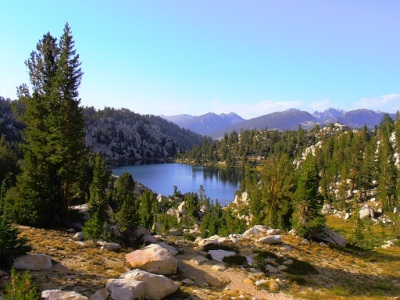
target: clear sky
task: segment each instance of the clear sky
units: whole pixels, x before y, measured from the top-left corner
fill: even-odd
[[[222,113],[235,112],[246,119],[290,108],[297,108],[311,112],[332,107],[346,110],[364,108],[392,112],[400,109],[400,0],[256,0],[252,1],[218,0],[123,1],[55,0],[0,0],[0,96],[16,99],[16,86],[29,82],[25,61],[43,35],[48,32],[59,38],[67,21],[71,26],[84,73],[80,91],[81,103],[85,106],[127,108],[141,114],[168,115],[184,114],[199,115],[209,112]]]

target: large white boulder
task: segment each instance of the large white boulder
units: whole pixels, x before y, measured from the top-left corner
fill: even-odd
[[[105,300],[109,299],[110,293],[107,289],[103,288],[103,289],[97,291],[89,297],[89,300]]]
[[[223,243],[223,239],[217,235],[215,235],[208,238],[202,239],[201,238],[197,240],[200,247],[204,247],[210,244],[216,244],[216,245],[221,243],[222,241]]]
[[[282,231],[279,229],[268,229],[267,231],[267,235],[276,235],[281,234]]]
[[[51,257],[47,255],[43,254],[28,254],[21,256],[17,257],[13,265],[15,269],[28,270],[42,270],[51,269],[52,267]]]
[[[268,235],[270,236],[263,237],[257,240],[258,243],[267,244],[277,244],[282,242],[281,236],[279,235]]]
[[[180,214],[181,215],[185,215],[186,213],[186,202],[185,201],[181,202],[178,206],[178,210]]]
[[[176,273],[177,269],[177,261],[173,255],[166,249],[157,244],[152,244],[144,248],[134,251],[126,255],[126,260],[132,268],[136,268],[144,270],[152,273],[164,275]]]
[[[157,243],[157,240],[154,238],[149,230],[141,226],[137,228],[135,232],[136,239],[140,240],[141,242],[146,244]]]
[[[163,242],[159,242],[161,243],[158,243],[158,245],[166,249],[171,255],[176,256],[178,254],[178,250],[174,247]]]
[[[102,244],[100,250],[106,250],[110,251],[119,252],[121,248],[121,245],[117,243],[113,242],[106,242]]]
[[[271,228],[266,226],[260,225],[255,225],[255,226],[245,231],[242,235],[244,237],[250,237],[256,235],[262,234],[266,234],[269,229],[271,229]]]
[[[109,279],[106,284],[106,288],[110,293],[111,299],[116,300],[127,300],[140,299],[144,299],[145,295],[145,290],[146,284],[145,282],[131,279]]]
[[[213,260],[221,262],[223,262],[223,258],[225,257],[234,256],[237,254],[233,251],[219,250],[210,250],[208,252]]]
[[[53,289],[55,290],[46,290],[41,293],[41,298],[47,300],[88,300],[88,298],[74,291],[64,291],[57,289]]]
[[[78,232],[74,234],[73,239],[77,241],[83,241],[84,239],[84,237],[83,232]]]
[[[146,283],[145,288],[145,298],[148,299],[158,300],[176,292],[178,289],[178,285],[174,281],[169,278],[162,275],[153,274],[142,270],[136,269],[123,274],[119,277],[122,279],[142,281]]]
[[[372,208],[367,205],[363,207],[362,207],[359,212],[359,216],[361,220],[362,219],[373,217],[373,208]]]

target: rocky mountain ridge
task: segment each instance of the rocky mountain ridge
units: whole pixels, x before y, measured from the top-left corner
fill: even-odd
[[[223,122],[221,116],[215,117],[215,114],[209,113],[201,116],[179,115],[170,117],[162,116],[180,126],[201,134],[210,136],[213,138],[219,138],[223,137],[225,133],[229,133],[233,131],[239,132],[243,129],[256,129],[261,130],[266,128],[270,129],[287,130],[297,130],[300,125],[305,129],[311,129],[317,124],[322,126],[338,122],[352,128],[361,128],[365,126],[372,128],[380,123],[385,113],[366,109],[360,109],[348,111],[330,108],[322,112],[317,111],[312,114],[298,109],[290,109],[280,112],[271,113],[247,120],[243,119],[238,115],[230,113],[236,117],[230,120],[230,125]],[[389,114],[395,120],[395,114]]]
[[[102,153],[110,160],[118,163],[129,164],[139,161],[170,160],[174,159],[177,153],[188,150],[195,144],[199,144],[202,140],[201,136],[156,116],[136,114],[126,109],[116,110],[112,108],[107,108],[97,111],[93,108],[84,108],[84,112],[86,139],[86,145],[96,153]]]
[[[212,132],[223,130],[228,127],[244,122],[245,120],[236,114],[232,112],[228,114],[220,114],[218,115],[212,112],[199,116],[182,115],[170,116],[160,116],[170,121],[175,123],[180,126],[202,135],[207,135]]]

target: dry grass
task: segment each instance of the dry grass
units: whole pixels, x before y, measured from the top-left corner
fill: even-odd
[[[372,251],[364,251],[356,248],[338,249],[320,245],[315,243],[308,245],[301,244],[300,239],[290,235],[282,235],[283,243],[291,247],[289,251],[280,245],[256,245],[251,241],[244,241],[234,247],[243,255],[253,256],[262,251],[276,254],[275,260],[276,265],[280,265],[282,257],[305,262],[315,268],[318,274],[311,272],[300,274],[279,273],[275,275],[252,275],[247,268],[230,267],[225,271],[216,274],[243,274],[242,278],[233,289],[214,290],[201,285],[187,286],[181,286],[180,291],[167,299],[187,299],[194,295],[201,299],[240,299],[251,299],[253,295],[247,289],[243,288],[243,276],[255,281],[259,279],[272,278],[286,279],[288,284],[283,290],[295,298],[316,299],[386,299],[400,295],[400,246],[395,246],[386,250],[379,248]],[[118,253],[100,250],[93,242],[88,241],[83,245],[77,244],[72,238],[73,234],[62,231],[21,227],[22,234],[29,239],[35,253],[45,253],[52,257],[54,265],[53,269],[46,271],[32,272],[34,280],[41,290],[61,288],[73,290],[89,296],[99,289],[104,288],[106,281],[110,278],[116,278],[129,269],[125,264],[125,254],[134,249],[123,249]],[[370,227],[371,238],[376,243],[392,238],[395,231],[389,227],[385,228],[378,225]],[[352,223],[337,219],[328,218],[328,224],[345,235],[352,231]],[[177,259],[190,261],[190,253],[196,256],[205,253],[200,250],[196,250],[191,242],[187,242],[184,246],[185,255],[176,257]],[[203,265],[208,269],[196,270],[201,274],[210,269],[210,265]],[[185,277],[178,273],[174,280],[181,280]],[[7,282],[3,279],[0,283],[0,289],[4,287]],[[175,243],[173,239],[165,242]]]
[[[53,269],[45,271],[32,271],[34,281],[41,290],[48,289],[70,289],[81,293],[84,295],[89,296],[99,289],[104,288],[106,281],[110,278],[115,278],[119,276],[128,269],[125,265],[125,254],[128,249],[124,252],[117,253],[103,250],[102,252],[97,245],[90,241],[86,242],[84,246],[77,244],[72,238],[72,234],[63,231],[53,230],[48,230],[25,227],[21,227],[21,234],[28,238],[32,247],[32,253],[42,253],[50,255],[53,261]],[[5,286],[6,282],[3,279],[0,283],[2,288]]]

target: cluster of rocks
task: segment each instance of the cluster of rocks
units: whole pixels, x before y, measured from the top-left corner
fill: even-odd
[[[84,296],[74,291],[56,290],[47,290],[42,292],[42,298],[50,300],[57,299],[79,299],[102,300],[111,299],[115,300],[124,299],[161,299],[178,291],[180,284],[193,285],[194,283],[189,277],[176,282],[169,277],[177,279],[178,262],[175,256],[181,253],[181,249],[162,242],[158,236],[153,236],[146,228],[139,228],[136,233],[147,246],[127,254],[125,259],[131,270],[123,274],[118,278],[110,278],[103,289],[99,290],[89,297]],[[259,269],[260,265],[255,263],[255,258],[251,255],[242,254],[237,246],[242,243],[256,243],[263,247],[267,245],[275,245],[280,249],[279,253],[292,251],[291,246],[286,244],[282,241],[281,230],[261,225],[257,225],[240,234],[231,234],[227,237],[214,236],[204,239],[199,237],[193,242],[201,249],[206,252],[205,256],[200,255],[192,259],[198,266],[206,263],[215,262],[211,269],[217,272],[226,270],[227,258],[237,259],[242,269],[248,272],[248,281],[258,288],[266,288],[272,291],[278,291],[286,286],[284,278],[284,272],[292,262],[290,258],[284,259],[278,263],[273,261],[266,261],[262,269],[273,277],[266,279],[264,273]],[[14,264],[14,268],[24,270],[48,270],[53,268],[51,257],[44,254],[28,254],[17,258]],[[344,247],[348,242],[332,231],[327,229],[320,238],[327,242],[339,244]],[[228,282],[211,274],[205,274],[204,279],[210,287],[223,288]],[[98,247],[106,251],[119,251],[121,246],[116,243],[97,242]],[[86,243],[82,234],[78,232],[73,235],[76,243]],[[178,238],[174,243],[178,245],[182,242]],[[278,274],[283,274],[281,278],[276,278]]]
[[[361,206],[358,211],[358,217],[361,219],[370,219],[376,224],[382,223],[383,224],[389,224],[393,222],[383,211],[378,202],[375,202],[375,200],[373,197],[369,202],[365,203]],[[332,205],[328,204],[324,204],[321,211],[322,214],[336,216],[334,217],[345,219],[343,220],[348,220],[355,213],[350,211],[343,211],[335,209]],[[396,214],[398,212],[398,208],[396,206],[392,212]]]
[[[177,261],[174,256],[178,254],[178,250],[168,244],[162,243],[158,244],[151,244],[141,249],[132,252],[126,255],[126,262],[134,269],[123,274],[118,278],[113,278],[108,280],[104,289],[99,290],[88,298],[74,291],[67,291],[56,289],[43,291],[41,297],[48,300],[60,300],[65,299],[82,300],[86,299],[95,300],[102,300],[111,299],[115,300],[138,299],[161,299],[176,292],[180,286],[167,276],[177,273]],[[17,258],[13,266],[15,269],[26,270],[48,270],[53,268],[51,257],[44,254],[26,254]]]
[[[380,247],[383,249],[388,249],[395,246],[395,244],[393,244],[399,240],[395,239],[393,240],[389,240],[385,241],[383,245]]]

